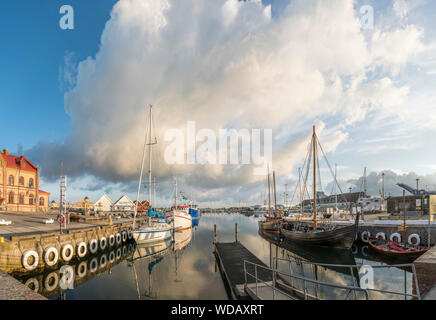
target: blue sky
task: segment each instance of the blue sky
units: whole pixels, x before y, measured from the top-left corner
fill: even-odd
[[[54,0],[46,1],[7,0],[2,2],[0,6],[0,37],[2,41],[0,56],[0,103],[10,116],[11,120],[0,128],[0,136],[8,138],[1,143],[4,148],[9,148],[11,152],[17,152],[20,144],[24,150],[31,147],[41,140],[63,139],[66,135],[69,125],[69,118],[64,110],[64,92],[59,79],[59,69],[63,66],[65,55],[70,52],[74,52],[74,58],[79,61],[97,52],[100,40],[101,33],[108,19],[115,0],[89,1],[72,0],[67,2],[75,9],[76,28],[72,31],[59,28],[59,9],[66,2]]]
[[[24,153],[42,166],[43,171],[56,172],[58,160],[56,150],[74,150],[81,156],[81,148],[72,147],[84,143],[79,130],[104,130],[84,117],[92,117],[94,111],[85,114],[79,112],[83,106],[73,104],[72,115],[65,112],[64,95],[74,88],[63,79],[68,71],[73,71],[73,77],[77,76],[77,66],[89,57],[108,74],[114,70],[95,55],[99,54],[102,34],[116,0],[85,1],[81,0],[43,1],[5,0],[0,3],[0,108],[7,114],[9,120],[0,125],[0,148],[7,148],[13,153]],[[434,91],[436,84],[436,62],[434,58],[436,38],[436,5],[434,1],[418,0],[367,0],[354,2],[355,9],[368,4],[375,9],[375,29],[384,32],[395,30],[408,30],[407,25],[422,29],[422,36],[418,41],[427,47],[416,55],[412,54],[403,62],[403,57],[390,54],[383,47],[373,54],[380,54],[379,60],[374,59],[373,79],[367,74],[367,83],[387,77],[391,82],[392,96],[398,96],[400,87],[407,87],[410,94],[400,103],[385,108],[394,98],[379,91],[371,103],[381,101],[379,107],[367,108],[364,115],[348,124],[346,120],[364,109],[352,109],[348,115],[338,111],[311,113],[311,108],[322,108],[323,98],[315,105],[305,107],[303,114],[289,118],[289,125],[277,122],[272,124],[275,129],[287,133],[279,143],[283,148],[319,120],[325,124],[325,137],[327,144],[346,133],[347,139],[341,139],[329,154],[329,162],[338,164],[344,179],[359,177],[366,165],[371,172],[391,169],[399,174],[413,171],[421,175],[436,173],[436,150],[432,147],[436,131],[436,117],[432,111],[436,102]],[[96,198],[106,190],[116,199],[121,192],[126,192],[133,196],[134,174],[121,172],[112,177],[109,173],[111,167],[90,165],[92,159],[69,161],[70,154],[65,152],[62,156],[76,186],[71,189],[71,198],[79,200],[85,195]],[[289,19],[291,23],[318,1],[307,1],[307,8],[301,8],[298,0],[291,14],[285,13],[289,1],[270,0],[263,5],[272,4],[272,20]],[[205,200],[214,203],[214,198],[228,198],[227,202],[235,201],[226,182],[220,187],[196,173],[190,172],[186,174],[196,181],[204,181],[204,185],[215,185],[214,190],[202,196]],[[247,7],[246,12],[241,9],[237,19],[241,20],[239,30],[249,30],[255,34],[265,23],[257,11]],[[59,8],[66,3],[75,9],[75,30],[61,30],[59,26]],[[44,188],[56,197],[58,186],[52,175],[46,174]],[[119,34],[112,30],[106,30],[116,45],[135,45],[135,37],[118,40],[113,40]],[[298,164],[288,161],[292,172],[281,175],[281,184],[291,183]],[[343,109],[356,102],[356,98],[347,93],[342,97],[331,100],[343,104]],[[241,195],[253,193],[255,181],[241,182]],[[71,97],[85,97],[98,104],[102,100],[81,89]],[[326,60],[332,63],[332,70],[321,70],[326,80],[329,73],[340,73],[337,60]],[[132,24],[137,23],[134,16],[127,15],[128,9],[119,10]],[[121,92],[111,99],[130,103]],[[113,58],[109,49],[103,49],[101,56]],[[250,19],[258,19],[256,28],[245,22]],[[200,39],[198,47],[202,50],[208,41]],[[168,186],[170,175],[160,174]],[[402,17],[394,8],[406,8]],[[205,20],[215,18],[202,11]],[[374,31],[363,33],[365,37],[372,37]],[[357,77],[353,70],[352,76],[344,75],[342,79]],[[176,9],[170,16],[177,22]],[[149,94],[153,96],[161,94],[161,89]],[[95,147],[96,143],[87,145],[89,151]],[[45,157],[54,157],[57,161],[47,161]],[[138,36],[140,42],[150,39]],[[173,74],[174,83],[180,75]],[[398,48],[394,42],[389,48]],[[112,117],[120,117],[115,111]],[[124,86],[121,81],[116,88]],[[370,90],[376,91],[378,84]],[[197,190],[202,188],[199,182]]]

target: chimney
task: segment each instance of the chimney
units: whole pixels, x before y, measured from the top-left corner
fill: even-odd
[[[9,149],[4,149],[3,151],[4,155],[7,155],[5,156],[9,155],[8,150]]]

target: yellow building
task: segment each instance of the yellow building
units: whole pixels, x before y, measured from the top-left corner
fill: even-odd
[[[94,203],[90,202],[88,198],[86,196],[83,201],[76,202],[76,203],[70,206],[72,208],[85,210],[83,211],[87,212],[94,209]]]
[[[8,150],[4,148],[3,152],[0,150],[0,210],[16,212],[49,212],[49,201],[50,193],[39,190],[39,169],[23,156],[17,156],[9,154]]]

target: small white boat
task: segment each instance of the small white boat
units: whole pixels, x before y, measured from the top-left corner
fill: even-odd
[[[149,209],[148,213],[149,219],[141,225],[137,226],[135,225],[138,208],[141,185],[146,151],[146,147],[148,146],[149,152],[149,186],[151,186],[152,172],[152,165],[151,158],[152,151],[151,147],[158,142],[151,142],[152,132],[152,106],[150,106],[150,112],[148,142],[144,146],[140,172],[136,202],[133,218],[133,228],[132,232],[134,240],[138,244],[144,244],[162,241],[169,239],[172,235],[172,226],[162,219],[150,218],[153,212],[151,202],[151,187],[148,191],[148,197]]]
[[[54,220],[50,218],[51,219],[46,219],[42,222],[45,224],[53,224],[54,222]]]
[[[8,221],[4,219],[0,219],[0,225],[4,225],[5,226],[10,225],[13,223],[10,221]]]
[[[146,223],[143,225],[138,227],[137,229],[133,230],[133,238],[137,244],[143,244],[156,242],[166,240],[171,238],[171,234],[172,228],[168,223],[158,222],[151,222],[150,224]]]

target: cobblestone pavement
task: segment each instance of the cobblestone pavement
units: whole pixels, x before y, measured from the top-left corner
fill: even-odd
[[[36,233],[59,231],[59,224],[56,220],[57,214],[45,214],[41,213],[37,214],[27,213],[10,213],[0,212],[0,219],[4,219],[13,223],[8,226],[4,226],[0,225],[0,236],[9,239],[13,235],[20,235]],[[94,222],[72,222],[67,225],[67,229],[77,229],[96,226],[108,225],[108,221],[98,221]],[[132,222],[132,218],[123,218],[117,219],[113,218],[113,224],[128,222]],[[48,219],[51,218],[55,220],[53,224],[43,224],[44,220]]]
[[[37,293],[36,293],[14,278],[5,272],[0,269],[0,300],[47,300],[46,298]]]

